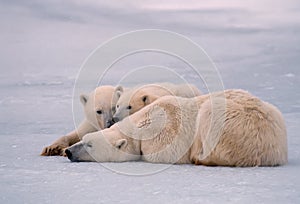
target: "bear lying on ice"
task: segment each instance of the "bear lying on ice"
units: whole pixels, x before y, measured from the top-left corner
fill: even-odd
[[[113,117],[116,122],[121,120],[130,115],[138,111],[147,105],[153,102],[157,99],[163,96],[169,95],[182,97],[189,98],[195,97],[201,95],[199,89],[195,86],[191,84],[183,84],[161,83],[154,84],[149,84],[141,86],[134,88],[124,90],[120,85],[116,90],[115,95],[119,99],[116,105],[116,111]]]
[[[171,96],[162,97],[139,111],[107,129],[84,136],[82,141],[66,149],[66,154],[71,161],[117,162],[139,160],[156,163],[190,163],[206,165],[239,166],[271,166],[287,164],[287,140],[285,123],[281,114],[276,107],[253,96],[247,92],[240,90],[227,90],[224,92],[220,92],[208,95],[204,95],[190,99]]]

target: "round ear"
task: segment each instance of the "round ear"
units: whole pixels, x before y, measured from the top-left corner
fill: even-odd
[[[142,97],[142,101],[143,101],[145,105],[147,105],[151,103],[157,99],[159,97],[152,95],[145,95]]]
[[[121,98],[120,97],[124,90],[122,86],[120,85],[116,87],[115,90],[115,95],[117,98]]]
[[[119,98],[120,98],[120,97],[122,94],[122,92],[118,91],[116,93],[116,97]]]
[[[122,147],[126,147],[127,144],[127,140],[125,139],[121,139],[117,141],[116,140],[115,146],[116,148],[121,149]]]
[[[116,87],[115,90],[116,91],[118,91],[123,92],[124,90],[124,88],[120,85]]]
[[[87,103],[89,96],[86,94],[81,94],[80,96],[80,100],[83,105],[85,105]]]
[[[145,103],[147,103],[149,99],[150,98],[146,95],[145,94],[142,98],[142,101]]]

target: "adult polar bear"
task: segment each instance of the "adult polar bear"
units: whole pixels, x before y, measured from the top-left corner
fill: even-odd
[[[86,135],[82,141],[65,150],[70,161],[92,161],[103,162],[112,161],[117,162],[135,160],[142,160],[157,163],[191,163],[207,165],[238,166],[273,166],[287,164],[287,140],[285,123],[281,114],[277,108],[270,104],[262,101],[247,92],[240,90],[228,90],[224,92],[201,96],[191,99],[169,96],[163,97],[108,129]],[[224,96],[226,101],[224,105]]]
[[[44,148],[41,154],[43,156],[64,155],[64,149],[80,141],[85,134],[93,132],[104,129],[111,126],[113,124],[112,120],[112,116],[114,112],[114,108],[118,98],[115,98],[114,94],[117,90],[117,88],[113,86],[105,85],[107,86],[101,86],[96,88],[95,90],[88,94],[83,94],[80,96],[80,100],[84,107],[85,118],[78,127],[77,129],[66,135],[59,138],[51,145]]]
[[[168,95],[184,97],[185,98],[191,98],[202,95],[197,87],[191,84],[183,84],[161,83],[156,83],[154,84],[149,84],[129,89],[125,89],[121,86],[117,87],[115,94],[116,98],[119,98],[116,105],[116,111],[113,117],[114,121],[119,121],[132,114],[138,111],[144,107],[150,104],[160,97]]]

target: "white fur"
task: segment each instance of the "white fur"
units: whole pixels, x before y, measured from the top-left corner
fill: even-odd
[[[83,140],[83,143],[93,143],[90,153],[92,158],[99,162],[110,161],[126,161],[140,159],[150,162],[167,163],[191,163],[207,165],[240,166],[269,166],[282,165],[287,163],[287,141],[286,130],[283,118],[281,114],[277,108],[270,104],[262,101],[247,92],[240,90],[227,90],[224,92],[220,92],[209,95],[198,96],[192,99],[170,96],[166,96],[159,99],[117,124],[108,129],[95,133],[86,135]],[[116,144],[121,143],[122,145],[124,140],[128,141],[116,152]],[[77,154],[75,158],[81,158],[81,154]],[[75,145],[69,149],[72,151],[76,146]]]
[[[112,123],[112,117],[114,110],[115,104],[118,99],[119,98],[115,98],[115,87],[111,86],[100,86],[90,93],[88,94],[83,94],[80,96],[80,100],[84,108],[85,118],[77,128],[77,129],[73,131],[68,134],[57,139],[53,144],[49,146],[44,148],[41,155],[45,156],[56,155],[64,155],[64,149],[77,142],[80,141],[85,134],[97,131],[109,127]]]
[[[119,99],[116,105],[116,112],[114,116],[117,120],[121,120],[130,115],[138,111],[147,105],[153,102],[157,99],[163,96],[170,95],[183,97],[190,98],[197,96],[201,94],[199,90],[194,85],[188,84],[183,84],[161,83],[155,84],[149,84],[125,90],[121,87],[115,92],[115,96],[119,98]]]

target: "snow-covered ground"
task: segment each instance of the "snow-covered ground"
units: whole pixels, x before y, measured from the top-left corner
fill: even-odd
[[[226,1],[187,1],[183,4],[179,1],[112,1],[104,4],[94,0],[81,2],[76,0],[71,1],[5,0],[0,2],[0,46],[0,73],[0,203],[144,203],[255,203],[300,203],[300,139],[298,135],[300,131],[300,46],[300,4],[298,0],[280,1],[263,0],[247,1],[230,0]],[[81,65],[90,52],[101,43],[121,33],[144,28],[165,29],[183,34],[203,47],[216,63],[222,78],[225,88],[243,88],[267,101],[277,105],[284,114],[288,131],[289,164],[281,167],[267,168],[237,168],[152,164],[137,162],[100,164],[96,163],[71,163],[64,157],[39,157],[43,147],[74,128],[72,112],[72,96],[75,79]],[[122,72],[138,65],[159,64],[180,69],[180,62],[165,60],[163,55],[136,55],[141,59],[124,61],[118,69]],[[109,83],[114,84],[123,75],[116,73]],[[185,78],[193,80],[193,74],[185,72]],[[196,83],[199,88],[203,88],[201,83]]]

